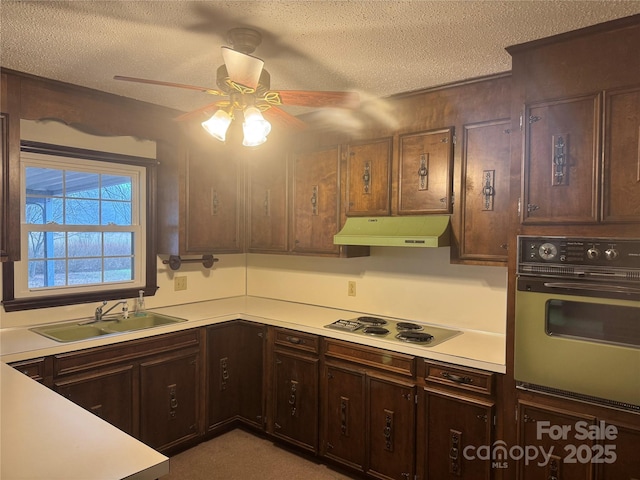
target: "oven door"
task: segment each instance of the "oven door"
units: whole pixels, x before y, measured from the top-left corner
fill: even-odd
[[[520,387],[547,391],[551,393],[566,394],[592,401],[619,404],[626,406],[640,406],[640,300],[632,288],[615,285],[599,285],[586,282],[567,282],[550,279],[520,277],[518,281],[515,321],[515,367],[514,376]]]

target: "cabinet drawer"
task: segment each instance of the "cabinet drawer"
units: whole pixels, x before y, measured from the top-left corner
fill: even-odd
[[[324,350],[325,356],[348,361],[411,377],[415,376],[415,357],[409,355],[338,340],[325,338],[324,341]]]
[[[155,336],[101,347],[55,355],[54,360],[54,376],[71,374],[93,369],[97,367],[128,361],[150,355],[199,345],[199,328],[184,331]]]
[[[287,347],[310,352],[318,354],[319,350],[319,338],[315,335],[292,330],[282,329],[276,329],[274,341],[276,345],[288,346]]]
[[[45,359],[43,356],[39,358],[16,362],[9,365],[22,373],[39,382],[43,382],[47,375]]]
[[[494,373],[436,362],[424,360],[424,379],[427,384],[434,383],[451,386],[460,389],[489,395],[493,395],[495,373]]]

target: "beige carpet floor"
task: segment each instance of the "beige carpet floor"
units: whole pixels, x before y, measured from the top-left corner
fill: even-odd
[[[313,462],[275,445],[271,441],[255,436],[238,428],[176,455],[170,458],[170,474],[160,480],[295,480],[299,479],[310,480],[349,480],[353,478],[337,472],[324,465]]]

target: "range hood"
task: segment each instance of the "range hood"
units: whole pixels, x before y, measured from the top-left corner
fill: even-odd
[[[349,217],[341,231],[333,237],[335,245],[387,246],[420,247],[441,247],[450,245],[450,236],[449,227],[451,218],[447,215],[426,215],[420,216],[368,217]]]

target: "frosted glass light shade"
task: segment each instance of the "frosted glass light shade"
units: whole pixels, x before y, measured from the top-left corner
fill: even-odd
[[[212,117],[201,124],[206,131],[215,138],[223,142],[225,141],[226,137],[226,133],[229,127],[232,120],[231,116],[223,110],[218,110]]]
[[[244,139],[242,144],[245,146],[256,146],[260,145],[266,141],[267,137],[271,130],[271,125],[268,121],[264,119],[258,108],[254,107],[247,107],[244,111],[244,116],[245,120],[243,124]]]

